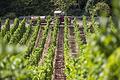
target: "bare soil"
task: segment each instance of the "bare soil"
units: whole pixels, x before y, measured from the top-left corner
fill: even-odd
[[[54,70],[53,75],[53,80],[66,80],[66,77],[64,73],[64,67],[65,69],[64,62],[64,29],[65,28],[61,27],[59,29],[58,35],[57,48],[55,58]]]
[[[78,56],[77,55],[77,51],[75,39],[74,28],[75,27],[69,27],[69,33],[70,31],[69,36],[69,46],[71,51],[71,55],[74,57]]]
[[[38,34],[35,44],[35,48],[38,47],[38,44],[42,36],[42,30],[43,32],[42,28],[40,28]]]
[[[46,41],[44,45],[44,48],[42,54],[42,58],[41,56],[39,64],[42,64],[44,62],[44,58],[46,54],[47,55],[46,53],[48,52],[48,49],[50,45],[51,39],[51,30],[48,34]]]
[[[87,44],[86,37],[85,35],[83,26],[80,26],[79,28],[81,40],[83,44]]]

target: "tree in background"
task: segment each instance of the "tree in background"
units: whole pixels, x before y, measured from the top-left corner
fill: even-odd
[[[86,4],[85,11],[90,14],[92,13],[93,14],[97,14],[98,16],[101,12],[105,12],[106,14],[110,14],[110,7],[108,6],[110,6],[112,1],[110,0],[88,0]]]
[[[86,10],[89,14],[89,8],[90,10],[92,6],[96,6],[94,5],[99,2],[103,2],[107,3],[110,7],[111,9],[111,0],[4,0],[0,1],[0,15],[1,17],[4,16],[11,18],[13,18],[19,16],[37,15],[49,15],[54,14],[52,13],[56,10],[60,10],[70,13],[72,13],[72,15],[83,15],[85,11]]]
[[[90,9],[89,10],[90,15],[97,16],[109,16],[110,14],[110,9],[109,5],[104,2],[97,2],[99,3],[95,4],[95,6],[94,6]]]
[[[66,12],[69,8],[71,5],[75,4],[76,0],[51,0],[54,4],[56,8],[56,10],[61,10]]]
[[[0,16],[8,16],[6,17],[13,16],[20,16],[35,15],[48,15],[52,13],[53,6],[50,0],[2,0],[0,3],[0,13],[1,11]]]

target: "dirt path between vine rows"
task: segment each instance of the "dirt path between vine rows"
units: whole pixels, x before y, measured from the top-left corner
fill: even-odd
[[[42,36],[42,31],[43,33],[42,28],[40,28],[38,33],[37,38],[35,44],[35,48],[39,46],[39,42]]]
[[[76,45],[77,45],[75,40],[74,27],[69,27],[69,45],[71,54],[73,57],[77,57],[77,55],[78,49]]]
[[[44,45],[44,50],[43,48],[42,56],[39,61],[41,61],[37,64],[41,65],[44,61],[45,54],[46,55],[48,54],[46,54],[48,51],[48,49],[50,45],[51,39],[51,31],[49,31],[48,34],[46,41]]]
[[[83,44],[87,44],[86,38],[83,26],[81,25],[79,25],[79,28],[81,40]]]
[[[87,44],[86,38],[84,30],[83,24],[82,20],[78,20],[77,24],[78,23],[79,24],[79,28],[81,40],[83,44]]]
[[[54,69],[53,76],[53,80],[66,80],[66,77],[64,73],[64,67],[65,69],[64,62],[64,28],[62,27],[59,28],[58,37],[57,44],[57,48],[55,56]]]

